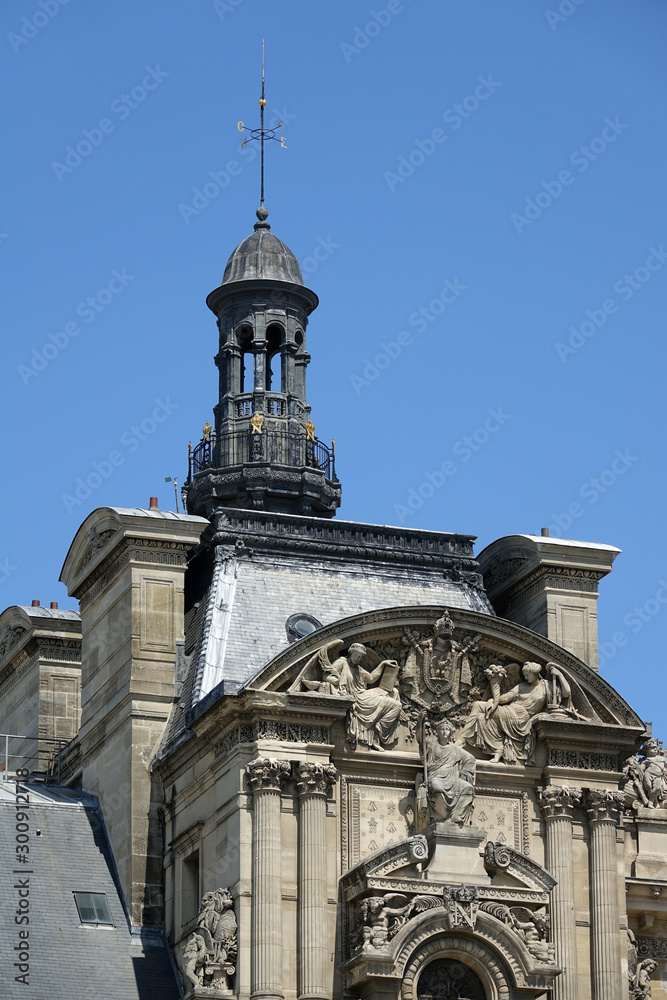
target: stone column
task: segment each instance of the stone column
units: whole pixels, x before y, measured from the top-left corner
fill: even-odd
[[[300,762],[294,767],[300,804],[299,823],[298,906],[298,1000],[321,1000],[329,997],[327,953],[328,927],[326,863],[326,804],[327,788],[336,781],[335,766],[308,762]]]
[[[252,848],[252,874],[253,884],[251,918],[251,997],[255,1000],[282,1000],[282,933],[280,803],[281,786],[290,776],[291,770],[289,762],[261,757],[245,766],[249,786],[254,794]]]
[[[572,840],[572,818],[574,808],[582,803],[581,789],[553,785],[538,789],[538,799],[544,816],[546,828],[546,867],[558,882],[551,894],[551,936],[556,946],[556,960],[564,972],[553,981],[553,1000],[578,1000],[577,981],[576,930],[574,903],[574,890]]]
[[[590,830],[590,893],[593,1000],[624,1000],[627,995],[627,984],[623,990],[620,947],[620,915],[618,895],[616,832],[624,802],[624,793],[603,789],[587,789],[585,798]]]

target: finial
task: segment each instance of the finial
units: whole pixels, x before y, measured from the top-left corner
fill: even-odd
[[[255,230],[263,229],[270,230],[271,226],[266,220],[269,213],[267,208],[262,204],[256,211],[256,216],[259,221],[253,226]]]
[[[264,140],[274,140],[279,141],[282,148],[286,148],[284,136],[277,137],[275,133],[283,129],[284,124],[282,120],[274,127],[264,128],[264,113],[266,105],[264,71],[264,39],[262,45],[262,83],[261,96],[259,101],[260,113],[260,129],[252,129],[246,126],[242,120],[236,124],[239,131],[249,131],[249,137],[244,137],[241,145],[242,149],[250,140],[260,140],[261,157],[260,162],[261,179],[260,188],[260,205],[256,213],[259,221],[255,225],[254,229],[270,229],[270,225],[266,221],[268,211],[264,205]]]

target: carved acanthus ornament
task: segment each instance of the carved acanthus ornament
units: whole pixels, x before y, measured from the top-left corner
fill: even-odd
[[[636,809],[640,807],[651,808],[665,808],[667,804],[667,758],[661,741],[651,738],[645,741],[642,750],[643,756],[637,755],[631,756],[626,762],[623,770],[624,784],[623,790],[626,797],[626,804],[629,808]]]
[[[299,796],[312,795],[326,796],[329,787],[335,783],[337,774],[335,766],[331,764],[323,764],[315,762],[298,762],[295,767],[295,772],[297,792]]]
[[[282,761],[271,758],[260,758],[246,765],[246,772],[249,787],[252,792],[267,791],[279,791],[283,783],[291,777],[291,764],[287,761]]]
[[[618,824],[625,800],[624,793],[607,789],[586,789],[584,797],[584,805],[586,809],[589,821],[592,824],[605,822]]]
[[[233,908],[233,900],[228,888],[220,888],[204,894],[197,918],[197,927],[186,943],[182,957],[183,973],[186,985],[194,990],[205,989],[207,996],[229,996],[229,977],[235,974],[238,949],[237,923]]]
[[[581,789],[566,786],[551,785],[537,789],[537,798],[545,819],[564,817],[571,818],[574,809],[582,804],[583,794]]]

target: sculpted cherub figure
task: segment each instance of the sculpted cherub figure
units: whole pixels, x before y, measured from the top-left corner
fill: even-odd
[[[667,798],[667,759],[660,741],[651,738],[645,741],[643,748],[643,759],[636,755],[630,758],[624,768],[624,776],[626,780],[626,791],[635,796],[637,805],[652,808],[659,808],[663,807]]]

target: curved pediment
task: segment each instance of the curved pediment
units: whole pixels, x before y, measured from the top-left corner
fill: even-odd
[[[447,716],[467,742],[508,763],[529,759],[529,732],[535,723],[570,723],[582,733],[593,726],[604,737],[606,726],[643,730],[643,723],[636,713],[595,670],[545,637],[507,620],[453,607],[415,606],[384,609],[341,619],[300,640],[269,662],[247,685],[247,690],[285,692],[291,695],[333,698],[352,697],[369,708],[358,712],[352,739],[375,749],[392,749],[402,733],[412,742],[420,712]],[[378,703],[382,725],[371,731],[364,719],[378,716],[373,704]],[[516,730],[525,734],[524,746],[519,738],[507,738]],[[402,710],[392,710],[391,699],[401,702]],[[492,706],[485,715],[484,704]]]

